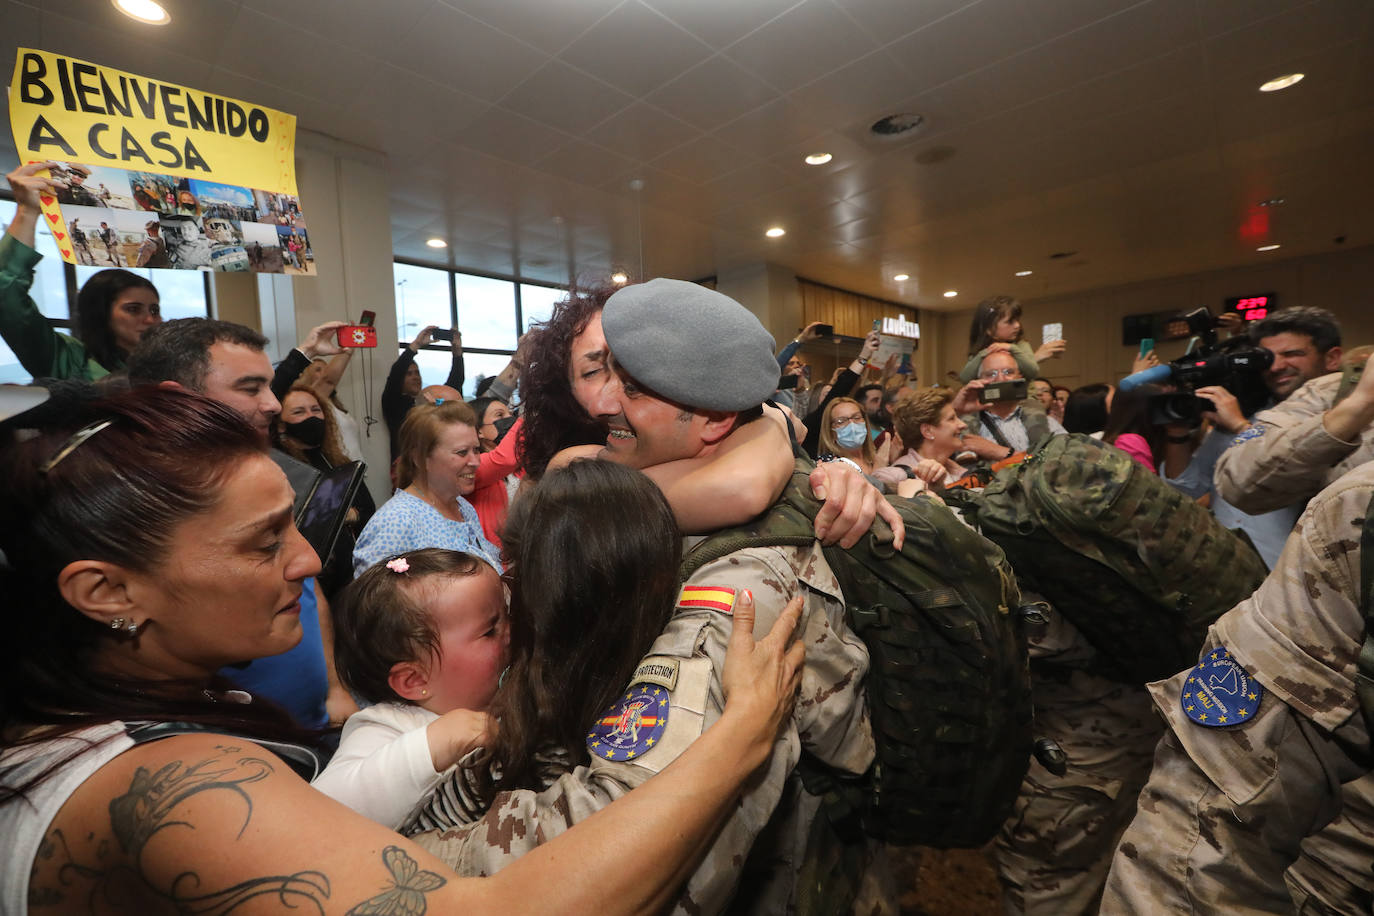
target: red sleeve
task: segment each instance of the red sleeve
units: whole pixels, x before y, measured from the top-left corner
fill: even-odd
[[[1157,473],[1152,454],[1146,439],[1138,434],[1130,433],[1124,433],[1119,435],[1113,444],[1119,449],[1125,452],[1135,461],[1145,467],[1153,473]]]
[[[518,464],[516,449],[518,439],[523,427],[523,417],[519,417],[495,449],[482,455],[476,475],[476,486],[480,488],[499,480],[514,472]]]

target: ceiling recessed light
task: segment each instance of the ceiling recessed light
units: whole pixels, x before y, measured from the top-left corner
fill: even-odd
[[[1032,275],[1033,271],[1031,270],[1020,270],[1015,272],[1015,276],[1020,277],[1024,277]]]
[[[948,290],[943,293],[944,298],[955,298],[958,294],[958,290]]]
[[[426,245],[432,248],[439,249],[447,247],[447,242],[443,239],[435,237],[434,238],[430,238],[426,241]]]
[[[809,165],[822,165],[832,161],[833,155],[827,152],[811,153],[806,156],[804,161]]]
[[[776,238],[785,235],[785,229],[775,226],[766,230],[765,235],[771,238]]]
[[[171,17],[162,6],[153,0],[113,0],[114,7],[126,15],[143,23],[159,25],[168,23]]]
[[[1281,197],[1274,197],[1260,201],[1258,205],[1261,207],[1272,207],[1281,205],[1285,203],[1285,199]]]
[[[611,282],[616,285],[623,285],[628,282],[628,275],[622,271],[617,271],[611,275]]]
[[[1272,92],[1284,89],[1296,84],[1304,78],[1304,74],[1300,73],[1290,73],[1263,83],[1260,87],[1260,92]]]
[[[899,273],[901,274],[896,274],[893,278],[894,281],[899,282],[903,282],[909,280],[909,275],[904,273]]]
[[[1275,250],[1281,247],[1280,244],[1266,244],[1268,245],[1259,246],[1256,250],[1260,252],[1263,252]]]

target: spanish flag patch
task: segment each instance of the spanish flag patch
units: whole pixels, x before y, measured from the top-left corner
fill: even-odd
[[[729,615],[732,611],[736,593],[735,588],[687,585],[683,587],[676,605],[679,608],[705,608]]]

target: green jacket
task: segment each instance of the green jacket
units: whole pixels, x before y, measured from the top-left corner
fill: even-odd
[[[1029,381],[1039,377],[1039,368],[1034,356],[1034,350],[1027,341],[1021,340],[1010,345],[1010,353],[1014,358],[1024,378]],[[986,351],[984,350],[970,355],[969,359],[959,376],[961,381],[966,384],[973,379],[978,377],[981,363]]]
[[[82,341],[55,331],[29,295],[34,278],[34,267],[43,257],[37,251],[7,233],[0,237],[0,335],[15,353],[24,369],[36,378],[81,379],[93,381],[108,375],[110,370],[88,355]]]

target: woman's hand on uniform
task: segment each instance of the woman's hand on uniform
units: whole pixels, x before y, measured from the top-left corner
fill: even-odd
[[[756,615],[755,601],[750,590],[744,590],[735,603],[732,614],[733,621],[722,676],[722,686],[726,699],[725,716],[733,713],[747,717],[747,721],[758,723],[758,735],[770,748],[781,726],[791,716],[800,682],[805,650],[800,641],[793,641],[793,635],[799,626],[804,596],[798,595],[790,600],[767,635],[756,641],[753,634]]]

